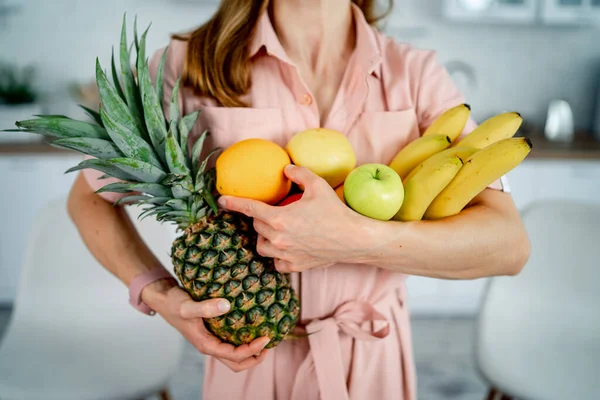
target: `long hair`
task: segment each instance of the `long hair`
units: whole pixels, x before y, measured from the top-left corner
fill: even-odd
[[[239,98],[246,94],[251,85],[249,53],[249,48],[255,28],[260,16],[267,8],[270,0],[222,0],[221,4],[215,14],[207,22],[190,33],[172,35],[173,39],[188,42],[186,59],[183,71],[182,84],[192,89],[196,95],[213,98],[218,103],[226,107],[243,107],[248,106]],[[374,25],[391,11],[393,0],[389,0],[388,8],[383,14],[376,15],[376,0],[352,0],[362,11],[368,23]]]

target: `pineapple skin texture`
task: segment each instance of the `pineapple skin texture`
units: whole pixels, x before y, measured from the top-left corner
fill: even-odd
[[[256,251],[257,234],[253,229],[251,219],[238,213],[222,212],[218,214],[202,218],[199,222],[190,226],[173,242],[171,256],[175,272],[183,287],[195,301],[200,301],[215,298],[227,298],[231,304],[231,310],[226,314],[218,317],[204,319],[205,325],[209,331],[223,341],[237,346],[249,343],[256,338],[267,336],[272,339],[265,348],[274,348],[295,328],[299,316],[300,304],[288,276],[277,271],[273,259],[260,256]]]

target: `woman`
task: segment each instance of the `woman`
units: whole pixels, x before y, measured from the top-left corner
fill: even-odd
[[[121,209],[99,199],[93,191],[107,182],[97,180],[99,174],[89,169],[77,180],[70,197],[69,210],[89,248],[102,264],[128,286],[133,285],[141,292],[142,304],[162,316],[201,352],[208,355],[204,385],[204,399],[324,399],[416,399],[415,380],[404,279],[408,274],[450,279],[466,279],[519,273],[529,256],[529,243],[512,199],[496,184],[485,190],[459,215],[441,220],[410,223],[382,222],[362,217],[343,205],[326,182],[302,167],[288,167],[284,173],[306,189],[302,199],[289,207],[274,207],[251,200],[223,197],[220,206],[252,216],[260,236],[258,252],[275,259],[278,270],[291,273],[302,303],[301,329],[309,333],[320,332],[299,340],[285,342],[274,349],[261,351],[265,344],[263,338],[235,349],[206,332],[200,319],[223,314],[229,309],[226,301],[193,302],[171,277],[166,279],[158,262],[141,240]],[[170,98],[176,79],[182,75],[185,86],[178,97],[184,113],[202,110],[192,141],[206,128],[211,129],[212,146],[226,147],[246,137],[263,137],[284,145],[295,132],[320,125],[343,132],[353,144],[359,163],[389,162],[399,149],[419,136],[431,122],[445,110],[464,101],[433,52],[419,50],[386,37],[371,26],[376,20],[373,0],[224,0],[214,18],[190,35],[175,36],[167,49],[165,100]],[[155,75],[162,50],[150,60]],[[475,126],[470,120],[465,133]]]

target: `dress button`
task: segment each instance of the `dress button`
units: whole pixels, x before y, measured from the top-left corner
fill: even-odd
[[[307,93],[307,94],[304,95],[301,101],[301,104],[306,105],[311,105],[313,100],[311,95]]]

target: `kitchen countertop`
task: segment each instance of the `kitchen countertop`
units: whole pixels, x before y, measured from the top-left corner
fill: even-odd
[[[41,141],[17,142],[0,142],[0,156],[24,155],[35,154],[43,155],[46,154],[65,154],[74,153],[74,151],[50,146],[47,142],[40,140]]]
[[[532,143],[532,150],[528,158],[543,159],[591,159],[600,160],[600,141],[595,140],[587,136],[576,138],[573,142],[567,143],[550,142],[541,135],[528,135]]]
[[[596,141],[586,136],[577,139],[571,143],[558,143],[550,142],[540,135],[527,135],[532,141],[533,147],[528,159],[574,159],[572,160],[583,159],[600,160],[600,141]],[[42,155],[47,154],[54,155],[76,153],[71,150],[62,149],[51,146],[44,141],[38,141],[15,143],[0,143],[0,156],[36,154]]]

